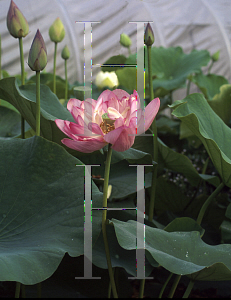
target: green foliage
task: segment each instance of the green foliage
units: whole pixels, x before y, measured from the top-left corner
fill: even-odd
[[[155,97],[161,97],[161,106],[156,122],[158,133],[158,155],[156,193],[153,222],[148,221],[153,165],[153,138],[151,128],[146,132],[147,136],[136,136],[133,147],[124,152],[112,151],[109,184],[113,187],[108,202],[108,207],[118,209],[108,211],[108,220],[107,231],[112,267],[121,268],[131,275],[136,277],[136,249],[137,227],[142,226],[137,221],[137,165],[144,165],[145,213],[145,268],[146,276],[150,276],[154,268],[161,266],[171,272],[188,276],[191,280],[231,280],[230,252],[231,248],[231,208],[230,204],[231,172],[231,115],[230,104],[231,86],[225,78],[214,74],[204,75],[201,68],[208,65],[212,58],[207,50],[194,50],[186,55],[180,47],[162,48],[152,47],[152,80]],[[102,205],[102,195],[107,147],[89,154],[78,152],[64,146],[61,141],[65,136],[56,125],[55,119],[74,121],[63,100],[65,93],[65,80],[56,75],[57,97],[53,92],[53,74],[41,73],[41,137],[34,137],[36,108],[35,76],[30,77],[24,86],[20,86],[20,76],[10,77],[5,70],[0,85],[0,158],[0,205],[0,270],[0,280],[16,281],[26,284],[34,284],[49,278],[56,270],[66,252],[72,257],[82,256],[84,247],[84,168],[75,165],[95,165],[91,167],[92,183],[93,231],[92,238],[93,244],[92,257],[95,270],[107,269],[107,264],[101,228],[102,210],[98,210]],[[114,56],[108,59],[101,68],[102,71],[115,71],[120,83],[120,87],[131,93],[137,87],[136,78],[137,67],[120,67],[119,64],[136,65],[136,53],[127,58],[122,55]],[[201,94],[192,94],[172,104],[172,92],[185,86],[186,80],[191,80],[200,88]],[[226,185],[225,190],[217,196],[206,212],[201,226],[195,221],[202,206],[211,194],[222,181]],[[26,119],[26,127],[25,140],[20,140],[20,114]],[[68,86],[68,97],[76,97],[74,87],[84,85],[77,82]],[[102,92],[93,83],[92,88],[92,98],[96,100]],[[166,108],[172,110],[172,116],[167,116],[163,112]],[[147,104],[149,99],[148,88],[145,92]],[[148,75],[146,71],[146,88]]]
[[[84,168],[75,166],[82,164],[79,160],[71,156],[61,147],[40,137],[34,137],[26,140],[16,139],[1,141],[0,154],[5,159],[0,161],[0,233],[0,263],[1,267],[0,276],[0,281],[16,281],[26,284],[33,284],[43,281],[54,273],[66,252],[73,256],[83,255],[84,197]],[[92,192],[95,205],[100,205],[101,194],[93,183]],[[99,217],[93,218],[95,223],[94,230],[95,238],[99,233],[97,223],[102,221]]]
[[[201,140],[211,159],[213,163],[221,177],[223,182],[228,186],[231,187],[231,155],[230,151],[231,147],[231,130],[218,116],[211,108],[205,98],[200,94],[191,94],[183,100],[171,106],[175,109],[172,114],[177,117],[184,122],[191,131]]]
[[[171,272],[181,275],[186,275],[200,271],[209,267],[215,267],[218,274],[219,280],[231,280],[231,262],[230,257],[231,245],[225,245],[211,246],[204,243],[201,239],[199,231],[185,232],[167,232],[163,230],[155,228],[152,228],[147,225],[145,227],[145,248],[158,263]],[[137,249],[136,248],[137,226],[141,228],[141,224],[131,220],[124,222],[114,219],[112,219],[118,241],[121,247],[127,250]],[[203,280],[200,276],[198,280]],[[213,273],[210,277],[214,278]],[[223,276],[223,272],[225,272],[225,276]]]

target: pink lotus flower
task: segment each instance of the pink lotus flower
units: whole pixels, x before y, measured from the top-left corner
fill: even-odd
[[[67,105],[67,108],[71,113],[76,123],[59,119],[55,120],[56,124],[62,132],[72,139],[64,138],[62,141],[66,146],[81,152],[90,153],[100,149],[109,143],[112,144],[112,149],[120,152],[128,150],[133,144],[135,139],[135,135],[139,135],[145,132],[150,126],[159,110],[160,102],[159,98],[153,99],[146,107],[144,112],[140,107],[140,98],[135,90],[130,96],[125,90],[117,89],[112,91],[106,90],[100,95],[97,101],[89,98],[84,101],[81,101],[77,99],[70,99]]]

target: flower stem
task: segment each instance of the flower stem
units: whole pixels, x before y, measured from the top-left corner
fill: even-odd
[[[186,96],[188,96],[190,92],[191,80],[188,79],[187,86]]]
[[[111,298],[111,281],[109,281],[108,294],[108,298]],[[115,273],[115,268],[116,267],[112,268],[113,274],[113,278]]]
[[[131,50],[129,45],[128,49],[129,53],[129,57],[131,54]]]
[[[104,244],[106,255],[107,263],[111,286],[114,298],[118,298],[114,277],[113,271],[111,263],[109,248],[108,243],[106,230],[107,218],[107,195],[109,178],[110,168],[110,164],[111,160],[112,152],[111,144],[108,144],[108,151],[106,161],[104,179],[103,198],[103,207],[104,209],[102,215],[102,229]]]
[[[218,195],[221,190],[221,189],[226,185],[222,182],[211,195],[210,195],[201,208],[197,219],[197,223],[200,225],[201,223],[206,210],[214,198]]]
[[[173,274],[174,273],[170,273],[162,288],[161,290],[158,298],[162,298],[163,293],[165,289]]]
[[[142,279],[140,283],[139,292],[139,298],[143,298],[145,283],[145,279]]]
[[[19,298],[20,294],[21,283],[20,282],[16,282],[15,296],[15,298]]]
[[[68,94],[68,86],[67,71],[67,60],[65,60],[65,102],[67,100]]]
[[[36,71],[36,136],[40,136],[40,71]]]
[[[208,76],[210,74],[212,66],[213,66],[214,62],[215,61],[212,61],[208,69]]]
[[[24,63],[23,46],[22,37],[20,37],[19,40],[20,57],[21,67],[21,85],[24,85],[25,83],[25,78]],[[22,115],[21,118],[21,136],[23,140],[25,137],[25,121]]]
[[[55,42],[54,58],[53,74],[53,93],[56,94],[56,64],[57,48],[57,42]]]
[[[189,296],[191,292],[195,282],[192,280],[191,279],[184,294],[182,298],[188,298],[188,296]]]
[[[149,214],[148,220],[152,222],[153,218],[154,210],[155,198],[156,190],[157,170],[157,165],[153,166],[152,180],[151,193],[150,197]],[[153,88],[152,83],[152,75],[151,56],[151,46],[147,46],[148,52],[148,63],[149,83],[149,88],[150,100],[151,102],[154,98]],[[153,138],[153,148],[154,150],[153,159],[157,164],[158,160],[158,153],[157,134],[157,130],[155,118],[152,124],[152,130],[154,135]]]
[[[173,298],[173,296],[177,287],[178,284],[181,278],[181,275],[176,275],[174,282],[168,296],[168,298]]]

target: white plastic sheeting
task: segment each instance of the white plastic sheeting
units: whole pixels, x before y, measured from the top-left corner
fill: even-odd
[[[174,47],[181,46],[184,52],[189,53],[194,49],[207,49],[212,54],[220,49],[220,59],[211,70],[214,73],[225,76],[230,82],[231,78],[231,53],[230,49],[231,35],[231,0],[124,0],[83,0],[14,0],[16,4],[28,20],[30,31],[27,37],[23,39],[24,45],[25,61],[28,62],[28,53],[35,34],[38,27],[44,38],[48,52],[48,64],[46,68],[47,73],[53,71],[53,54],[54,46],[49,37],[48,30],[56,17],[60,17],[66,29],[66,35],[63,41],[58,45],[57,74],[64,77],[64,65],[61,55],[62,48],[67,44],[71,53],[71,57],[68,61],[68,74],[70,82],[78,81],[83,82],[84,74],[84,25],[81,21],[97,21],[101,23],[92,23],[92,49],[90,44],[86,44],[85,48],[92,52],[92,65],[102,64],[112,55],[124,54],[128,55],[127,49],[121,47],[119,42],[120,34],[124,32],[130,36],[133,43],[131,48],[132,53],[136,52],[137,24],[128,22],[148,21],[152,22],[155,38],[154,46]],[[2,38],[2,68],[7,70],[12,75],[20,73],[18,40],[9,35],[6,26],[6,17],[11,0],[0,0],[0,31]],[[100,69],[92,68],[93,78]],[[33,74],[26,64],[25,68],[29,76]]]

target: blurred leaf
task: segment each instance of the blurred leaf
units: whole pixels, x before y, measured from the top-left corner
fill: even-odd
[[[206,66],[210,60],[210,53],[206,50],[194,50],[189,54],[183,53],[182,47],[171,47],[167,48],[161,47],[151,47],[152,63],[152,76],[155,76],[153,82],[153,89],[162,88],[168,91],[172,91],[181,87],[184,85],[189,74],[196,73],[200,72],[202,66]],[[136,64],[136,54],[129,56],[125,63]],[[147,63],[147,51],[145,51],[146,56],[145,59],[146,65]],[[144,49],[140,49],[139,51],[144,51]],[[161,93],[162,97],[165,94]]]
[[[20,134],[21,132],[21,117],[19,113],[4,106],[0,106],[0,136],[3,137],[9,138],[10,137],[14,137]],[[26,122],[25,124],[25,128],[26,130],[30,127],[29,126]]]
[[[201,73],[196,74],[192,77],[192,81],[198,86],[204,95],[206,99],[211,100],[212,100],[215,95],[218,94],[219,94],[220,87],[225,84],[228,84],[228,80],[225,77],[213,74],[204,75],[201,71]]]
[[[56,94],[59,99],[61,99],[65,98],[65,88],[66,84],[64,79],[57,75],[56,76]],[[53,73],[41,73],[40,76],[40,83],[46,85],[53,91]],[[31,77],[30,76],[29,82],[36,82],[36,75],[35,75]],[[68,96],[73,92],[71,89],[71,84],[70,86],[68,82]]]
[[[134,89],[137,90],[136,78],[137,72],[136,68],[134,67],[125,67],[118,69],[116,72],[119,82],[119,84],[125,86],[127,89],[134,90]]]
[[[166,133],[177,135],[179,134],[179,128],[180,124],[179,120],[174,120],[170,118],[167,116],[162,115],[156,120],[156,124],[158,132],[158,133],[163,134],[168,134]]]
[[[118,56],[113,56],[108,59],[103,65],[102,67],[101,65],[101,71],[106,72],[116,71],[117,70],[121,68],[121,66],[115,66],[117,65],[121,65],[125,64],[125,62],[127,58],[123,55],[116,55]],[[106,66],[108,65],[114,65],[112,66]]]
[[[218,93],[214,96],[212,100],[208,102],[211,107],[220,118],[224,121],[226,125],[230,125],[229,124],[231,117],[231,108],[230,110],[231,104],[231,86],[230,84],[226,84],[220,87],[220,93]]]

